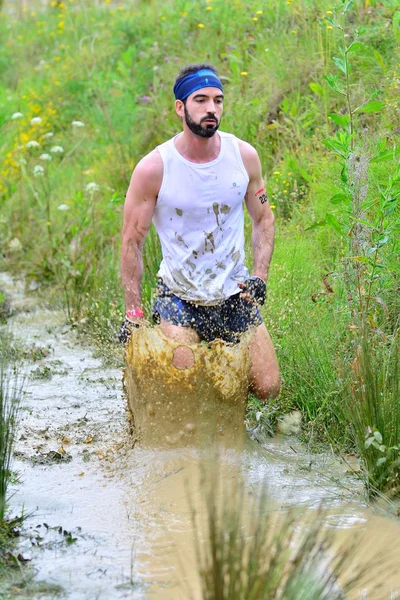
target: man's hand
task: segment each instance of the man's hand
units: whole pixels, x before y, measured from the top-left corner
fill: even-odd
[[[144,314],[141,309],[137,309],[129,312],[128,311],[118,333],[118,338],[119,342],[126,346],[130,338],[131,334],[133,328],[138,328],[144,324]]]
[[[262,305],[265,303],[267,292],[266,286],[266,282],[260,277],[256,276],[251,276],[243,283],[238,283],[238,287],[243,290],[241,297],[246,299],[250,302],[256,305]]]

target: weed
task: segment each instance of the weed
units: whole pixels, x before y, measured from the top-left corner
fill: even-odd
[[[18,419],[19,405],[21,394],[21,387],[18,378],[15,373],[9,371],[0,348],[0,526],[4,522],[6,515],[6,506],[8,488],[10,481],[12,456]]]
[[[268,511],[268,500],[266,488],[253,492],[250,498],[246,494],[242,483],[220,485],[216,467],[208,480],[203,472],[203,486],[207,491],[205,497],[206,506],[204,519],[192,509],[192,518],[195,531],[196,549],[203,599],[208,600],[284,600],[325,600],[343,599],[366,579],[368,566],[353,571],[350,579],[344,580],[340,577],[347,568],[359,541],[354,541],[345,547],[333,550],[334,538],[332,531],[324,527],[325,514],[322,507],[310,517],[300,516],[293,509],[281,515]]]
[[[361,335],[355,358],[352,363],[353,379],[345,406],[353,431],[357,450],[361,458],[370,495],[375,495],[379,492],[386,492],[391,496],[400,496],[400,408],[399,399],[400,351],[398,334],[383,346],[381,340],[371,335],[370,330],[364,329]]]

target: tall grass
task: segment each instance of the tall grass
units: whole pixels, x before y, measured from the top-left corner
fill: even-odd
[[[383,491],[392,496],[400,496],[400,345],[398,331],[392,340],[385,339],[384,342],[365,328],[361,334],[355,358],[352,363],[353,379],[346,398],[345,410],[351,423],[356,446],[364,467],[369,493],[373,495]]]
[[[348,593],[366,582],[369,565],[353,569],[351,577],[343,578],[344,571],[348,571],[358,544],[356,540],[339,549],[334,547],[334,532],[324,527],[325,512],[322,508],[308,516],[300,515],[293,509],[282,514],[268,510],[268,498],[265,488],[252,493],[250,497],[245,493],[243,484],[228,486],[219,482],[217,477],[207,482],[209,487],[205,497],[206,506],[204,518],[192,511],[196,543],[196,555],[198,560],[203,600],[343,600]]]
[[[21,388],[16,373],[10,369],[7,353],[7,343],[4,337],[0,335],[0,530],[4,525],[6,516],[7,506],[8,491],[11,478],[11,466],[18,419]]]

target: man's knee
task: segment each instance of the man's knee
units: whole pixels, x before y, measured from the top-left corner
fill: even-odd
[[[278,372],[275,376],[268,376],[264,378],[257,380],[257,378],[253,380],[251,388],[253,393],[256,395],[259,400],[264,402],[267,401],[272,400],[278,397],[280,392],[281,386],[281,382],[280,377]]]
[[[194,353],[190,347],[186,346],[179,346],[174,349],[173,354],[173,360],[172,362],[175,367],[179,369],[187,369],[192,368],[195,362]]]

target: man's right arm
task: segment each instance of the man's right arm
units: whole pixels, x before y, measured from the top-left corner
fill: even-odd
[[[124,207],[124,218],[121,254],[121,274],[124,291],[126,312],[142,309],[141,288],[143,269],[142,250],[145,238],[150,226],[159,190],[161,186],[163,173],[163,164],[159,151],[155,150],[140,161],[134,170],[128,190]]]

